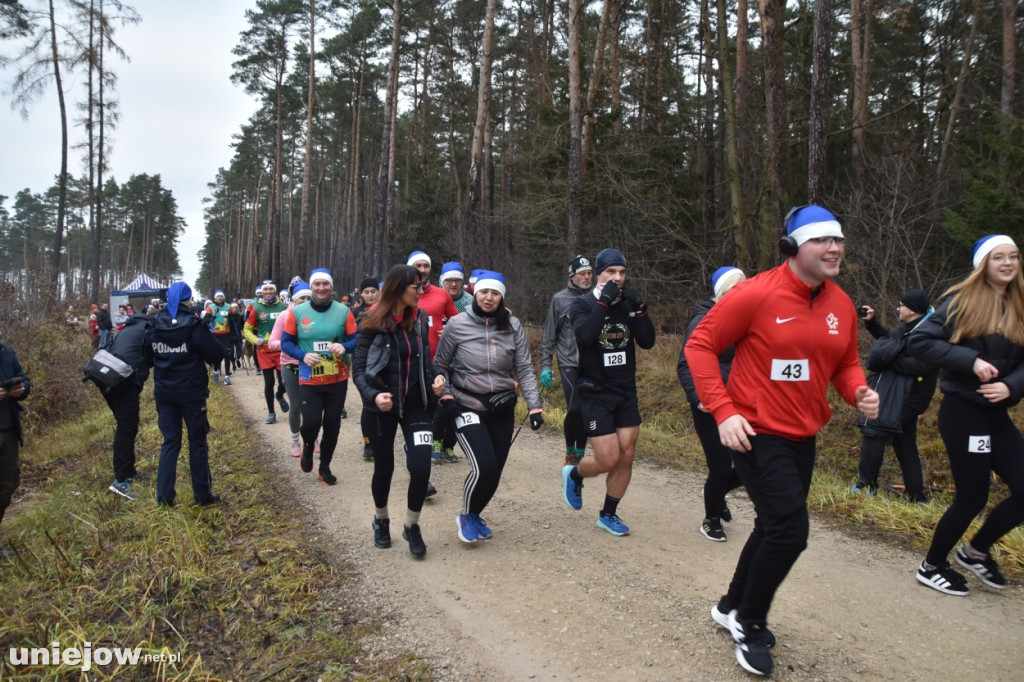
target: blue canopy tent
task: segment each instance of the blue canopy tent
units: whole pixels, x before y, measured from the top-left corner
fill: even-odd
[[[117,310],[119,306],[127,304],[131,298],[146,298],[148,303],[154,299],[165,300],[168,287],[159,283],[144,273],[140,273],[132,282],[125,287],[111,292],[110,301],[110,308],[112,312]]]

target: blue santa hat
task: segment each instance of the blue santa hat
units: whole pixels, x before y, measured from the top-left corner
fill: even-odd
[[[821,206],[809,205],[792,209],[788,218],[786,227],[788,236],[794,239],[798,247],[808,240],[817,238],[830,237],[844,238],[841,226],[834,214]]]
[[[409,256],[407,261],[407,265],[412,266],[417,262],[425,260],[429,264],[431,263],[431,259],[425,252],[421,251],[413,251]]]
[[[219,289],[215,291],[214,296],[214,298],[215,300],[218,295],[222,296],[225,296],[223,290],[219,290]]]
[[[711,275],[710,280],[712,286],[715,299],[721,298],[728,284],[743,274],[742,270],[732,266],[725,266],[718,269]]]
[[[448,279],[456,279],[463,280],[465,279],[461,263],[457,262],[448,262],[443,264],[439,281],[443,283]]]
[[[506,284],[504,276],[500,273],[481,269],[479,277],[474,286],[474,292],[479,292],[485,289],[489,289],[498,291],[504,299],[506,292]]]
[[[183,281],[179,281],[172,284],[167,293],[168,308],[172,319],[172,324],[177,324],[177,316],[179,309],[181,303],[189,301],[192,297],[192,291],[188,284]]]
[[[486,272],[487,271],[480,269],[475,270],[471,271],[471,275],[469,279],[470,284],[474,284],[479,280],[481,273]]]
[[[329,270],[325,268],[316,268],[311,271],[309,282],[311,285],[317,281],[328,281],[333,287],[333,278]]]
[[[972,263],[974,268],[977,268],[985,259],[988,254],[995,248],[999,246],[1006,245],[1016,246],[1012,238],[1006,235],[998,234],[984,236],[975,243],[972,249]]]
[[[312,297],[311,285],[301,280],[297,281],[292,283],[291,288],[291,296],[292,300],[305,296],[308,297]]]

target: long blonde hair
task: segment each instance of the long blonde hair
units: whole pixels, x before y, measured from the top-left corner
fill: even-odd
[[[950,341],[955,343],[998,333],[1017,345],[1024,345],[1024,273],[1019,267],[1015,278],[1007,284],[1004,297],[987,281],[987,268],[991,252],[967,277],[944,292],[943,297],[953,296],[948,308],[947,318],[953,318],[953,328]]]

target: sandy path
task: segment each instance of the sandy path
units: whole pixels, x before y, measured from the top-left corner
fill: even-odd
[[[212,400],[229,393],[279,455],[270,463],[280,471],[280,490],[308,511],[324,545],[356,571],[355,600],[383,616],[385,627],[367,641],[368,660],[413,651],[431,662],[439,680],[715,680],[748,678],[735,661],[730,637],[710,620],[709,611],[724,590],[752,520],[752,507],[742,493],[729,496],[735,520],[726,526],[729,542],[709,543],[697,530],[702,517],[701,476],[638,464],[620,511],[633,535],[618,539],[594,527],[604,491],[603,478],[585,486],[583,511],[568,510],[560,500],[561,437],[554,429],[533,433],[526,425],[516,441],[498,493],[484,514],[495,535],[490,541],[469,546],[457,540],[455,524],[467,462],[435,466],[431,479],[441,492],[426,503],[420,522],[429,551],[424,561],[413,560],[399,534],[407,483],[400,442],[391,501],[393,548],[381,551],[372,545],[371,463],[362,461],[358,395],[351,385],[339,445],[332,468],[340,484],[327,488],[313,474],[303,474],[288,453],[288,426],[283,414],[276,425],[266,426],[261,377],[241,373],[232,387],[214,386]],[[920,556],[839,532],[813,519],[810,544],[777,595],[769,623],[780,643],[775,650],[777,680],[894,679],[1020,680],[1024,658],[1024,591],[1017,584],[998,594],[971,578],[969,598],[948,597],[918,584],[913,576]]]

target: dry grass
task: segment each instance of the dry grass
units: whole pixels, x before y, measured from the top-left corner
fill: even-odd
[[[859,530],[868,529],[879,538],[898,546],[926,550],[936,523],[951,502],[953,486],[944,447],[937,430],[937,412],[941,395],[937,393],[930,408],[920,420],[918,438],[925,484],[931,499],[927,505],[908,504],[901,499],[902,477],[890,447],[878,481],[882,488],[876,497],[852,494],[849,487],[856,481],[861,435],[856,425],[857,412],[831,392],[830,399],[833,409],[832,421],[821,431],[815,474],[808,502],[810,508]],[[693,471],[705,471],[704,455],[692,426],[688,403],[675,373],[682,342],[681,336],[661,334],[651,351],[638,350],[638,386],[640,409],[644,419],[637,448],[637,458],[658,465]],[[1019,579],[1024,578],[1024,529],[1018,528],[998,542],[995,552],[1006,573]],[[548,428],[559,429],[564,417],[564,400],[561,388],[557,386],[542,391]],[[997,479],[992,486],[989,509],[1010,495],[1006,486]],[[539,356],[540,330],[531,329],[529,334],[535,360]],[[1010,411],[1018,425],[1022,424],[1022,407]],[[981,524],[977,520],[969,534]]]
[[[185,453],[178,467],[179,504],[172,510],[155,505],[156,454],[161,440],[151,402],[145,399],[139,440],[140,500],[132,503],[106,491],[112,477],[109,451],[112,420],[105,405],[88,404],[79,417],[54,427],[46,438],[34,439],[22,456],[30,496],[13,509],[3,524],[4,548],[16,550],[13,557],[0,558],[0,599],[6,615],[0,628],[0,652],[12,647],[46,647],[56,640],[64,647],[138,647],[144,652],[181,654],[177,665],[100,666],[89,673],[93,679],[325,679],[430,679],[430,669],[412,655],[382,664],[361,663],[360,640],[378,626],[374,616],[354,609],[345,593],[349,588],[344,571],[310,540],[304,517],[275,491],[250,434],[226,405],[210,402],[212,469],[216,490],[225,496],[222,504],[207,508],[192,507]],[[14,666],[5,657],[0,667],[0,679],[65,679],[77,666]]]

